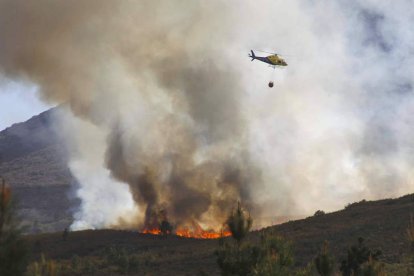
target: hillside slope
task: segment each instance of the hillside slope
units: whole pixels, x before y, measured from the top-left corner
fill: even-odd
[[[399,262],[404,254],[408,252],[409,247],[406,232],[411,216],[414,212],[414,195],[410,194],[397,199],[387,199],[375,201],[362,201],[357,203],[349,204],[345,209],[335,212],[323,215],[310,217],[306,219],[294,221],[273,227],[277,232],[291,240],[295,241],[298,262],[304,264],[309,261],[309,257],[313,256],[319,249],[322,243],[326,240],[331,244],[330,248],[336,256],[341,257],[346,253],[346,248],[356,243],[358,237],[363,237],[367,245],[373,248],[381,249],[383,253],[382,258],[389,263],[394,263]]]
[[[27,238],[31,245],[33,259],[39,258],[41,252],[45,253],[49,258],[58,259],[60,264],[70,265],[75,255],[81,257],[82,262],[95,266],[96,275],[118,275],[115,271],[106,265],[110,250],[115,248],[120,252],[124,251],[136,257],[141,265],[128,275],[199,275],[200,271],[212,275],[218,275],[219,271],[214,251],[218,246],[218,240],[201,240],[181,238],[173,236],[165,237],[140,234],[132,231],[106,230],[89,230],[69,233],[68,239],[64,240],[61,233],[28,236]],[[323,215],[311,217],[301,220],[293,221],[251,233],[249,239],[253,242],[257,241],[261,231],[273,230],[293,242],[296,265],[303,266],[312,260],[319,250],[324,240],[330,242],[330,247],[338,262],[342,259],[348,247],[356,243],[357,237],[363,237],[370,248],[383,250],[382,260],[388,264],[396,265],[405,260],[409,248],[409,244],[405,235],[410,215],[414,210],[414,195],[408,195],[401,198],[355,203],[348,206],[343,210]]]
[[[25,122],[16,124],[0,132],[0,176],[4,178],[11,188],[18,201],[19,213],[22,217],[26,232],[30,233],[59,231],[69,226],[72,221],[72,212],[79,204],[77,200],[71,196],[71,185],[75,181],[67,167],[64,147],[53,127],[53,117],[57,109],[53,108],[29,119]]]

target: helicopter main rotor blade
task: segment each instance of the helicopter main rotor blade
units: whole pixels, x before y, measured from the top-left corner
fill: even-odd
[[[260,50],[256,50],[254,51],[261,52],[269,54],[274,54],[282,56],[292,57],[292,55],[287,55],[279,53],[264,51]]]
[[[265,51],[260,50],[256,50],[257,52],[261,52],[269,54],[277,54],[277,53]]]

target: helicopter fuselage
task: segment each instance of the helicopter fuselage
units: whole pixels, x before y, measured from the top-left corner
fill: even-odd
[[[253,59],[252,60],[256,59],[272,66],[287,66],[287,64],[284,59],[279,56],[276,54],[271,55],[264,57],[256,56],[253,51],[251,51],[251,55],[248,56]]]
[[[276,55],[271,55],[263,58],[265,61],[264,62],[268,63],[272,65],[283,66],[287,66],[287,63],[281,58],[278,55],[274,54]],[[262,61],[264,60],[260,60]]]

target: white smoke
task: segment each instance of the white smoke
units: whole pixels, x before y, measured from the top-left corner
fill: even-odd
[[[248,10],[252,14],[263,12],[270,14],[279,10],[288,10],[287,14],[280,14],[274,25],[270,15],[261,15],[269,22],[258,21],[254,28],[261,29],[260,36],[265,38],[265,33],[276,33],[264,41],[294,56],[291,60],[287,59],[290,66],[283,72],[272,94],[264,91],[258,93],[256,87],[250,87],[257,95],[250,95],[250,103],[254,109],[252,117],[252,140],[257,142],[254,150],[266,176],[267,189],[261,192],[267,197],[269,204],[278,206],[281,213],[299,213],[308,214],[318,209],[335,210],[352,201],[397,196],[411,192],[413,187],[412,160],[410,153],[413,146],[411,120],[407,110],[412,109],[413,68],[408,65],[412,59],[414,33],[408,27],[413,21],[413,15],[408,2],[399,1],[388,4],[362,1],[352,2],[339,1],[327,3],[314,2],[299,6],[298,1],[288,5],[267,3],[272,9]],[[259,40],[255,37],[250,37],[254,42]],[[256,75],[253,70],[247,74]],[[281,205],[275,202],[286,202]]]
[[[79,184],[76,191],[76,197],[81,198],[81,206],[74,214],[74,224],[71,226],[72,230],[78,230],[99,228],[113,226],[119,222],[120,216],[132,224],[138,210],[135,205],[127,185],[112,178],[108,169],[106,169],[103,161],[106,148],[105,138],[107,134],[105,130],[87,122],[74,117],[66,107],[61,106],[57,113],[57,121],[63,128],[59,127],[61,139],[65,142],[67,148],[69,163],[69,168]]]

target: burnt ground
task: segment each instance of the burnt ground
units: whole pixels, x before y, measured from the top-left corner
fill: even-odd
[[[26,237],[32,250],[32,260],[39,259],[40,252],[64,265],[70,265],[81,262],[87,262],[82,266],[78,265],[78,275],[121,275],[120,270],[110,266],[110,259],[121,251],[136,257],[136,266],[132,272],[122,272],[128,275],[204,275],[218,275],[219,271],[216,262],[214,251],[218,246],[218,240],[202,240],[182,238],[173,236],[167,237],[139,234],[133,231],[109,230],[89,230],[69,233],[67,240],[63,240],[63,233],[32,235]],[[348,205],[344,210],[290,222],[267,228],[275,230],[279,234],[292,241],[294,247],[296,266],[303,266],[310,262],[317,253],[324,240],[328,240],[331,249],[339,262],[346,253],[346,249],[356,243],[357,237],[363,237],[370,248],[383,250],[382,261],[388,264],[397,265],[402,262],[406,262],[409,245],[406,235],[406,230],[409,223],[410,217],[414,210],[414,195],[408,195],[397,199],[389,199],[377,201],[364,201]],[[261,231],[255,231],[250,234],[250,241],[256,240]]]

